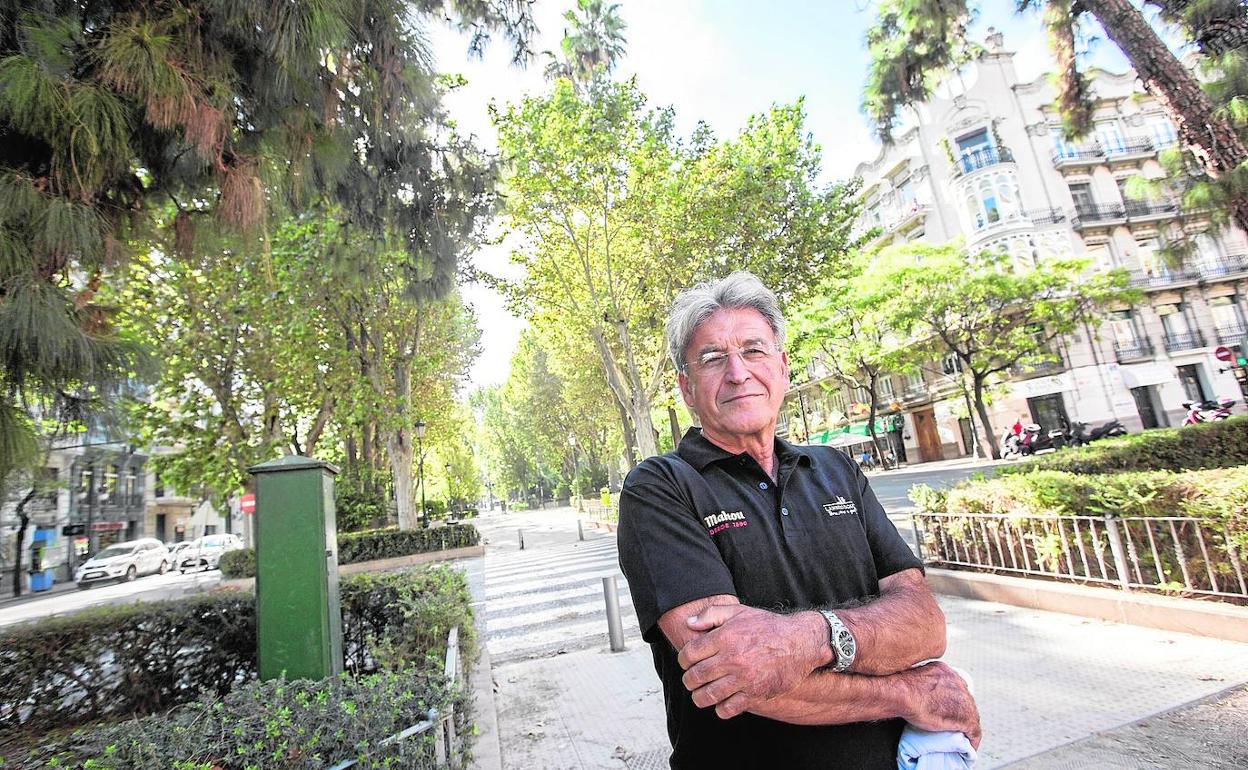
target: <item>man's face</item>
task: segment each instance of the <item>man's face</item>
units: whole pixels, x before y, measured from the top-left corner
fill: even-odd
[[[713,437],[746,437],[774,427],[789,381],[787,354],[777,351],[774,334],[764,317],[756,309],[719,309],[698,326],[685,352],[687,367],[679,376],[679,384],[686,403],[698,416],[705,432]],[[714,360],[726,352],[727,357],[707,366],[699,362]]]

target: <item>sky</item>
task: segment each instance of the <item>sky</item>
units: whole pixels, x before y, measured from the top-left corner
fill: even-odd
[[[627,54],[614,75],[620,78],[633,77],[654,106],[673,105],[680,132],[687,137],[699,120],[707,122],[721,138],[736,135],[750,116],[804,97],[808,129],[823,149],[823,177],[828,182],[851,176],[858,163],[873,158],[879,150],[859,106],[868,63],[863,37],[877,10],[871,0],[786,0],[762,5],[748,0],[620,0],[620,13],[626,23]],[[480,61],[466,57],[467,38],[446,26],[428,31],[439,71],[463,74],[469,84],[448,96],[446,103],[461,132],[474,135],[481,146],[495,151],[498,141],[487,112],[489,103],[505,104],[545,90],[541,57],[522,70],[510,64],[510,45],[496,39]],[[525,322],[506,313],[499,295],[480,285],[465,287],[464,296],[475,309],[482,329],[483,352],[471,370],[472,387],[503,382],[507,377],[509,361]],[[980,41],[989,26],[1004,32],[1006,49],[1016,52],[1015,64],[1021,79],[1031,79],[1051,69],[1043,27],[1037,13],[1013,14],[1013,2],[983,0],[984,13],[972,29]],[[533,50],[557,50],[566,24],[561,15],[574,5],[573,0],[535,0],[533,13],[540,32]],[[478,269],[514,278],[507,244],[484,248],[472,257]],[[1125,67],[1108,42],[1089,40],[1089,52],[1097,63],[1118,71]]]

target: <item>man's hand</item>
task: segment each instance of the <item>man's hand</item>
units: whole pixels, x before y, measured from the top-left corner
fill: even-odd
[[[982,736],[977,706],[964,681],[952,668],[941,662],[934,662],[910,670],[899,675],[905,679],[909,691],[907,700],[909,707],[903,715],[906,720],[917,727],[930,731],[960,731],[966,735],[974,747],[978,749]]]
[[[826,621],[816,612],[782,615],[738,604],[709,607],[687,621],[690,630],[704,632],[680,648],[678,660],[685,672],[682,680],[696,705],[704,708],[714,705],[719,718],[727,719],[749,710],[752,706],[792,690],[815,669],[831,659]]]

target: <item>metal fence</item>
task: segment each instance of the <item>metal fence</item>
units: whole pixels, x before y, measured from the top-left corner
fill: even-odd
[[[432,707],[427,713],[426,719],[380,741],[379,746],[388,746],[400,741],[433,731],[434,760],[437,767],[451,767],[450,762],[457,754],[460,744],[455,727],[454,703],[453,698],[445,714]],[[452,690],[462,685],[463,668],[459,653],[459,627],[455,626],[449,631],[444,666],[444,678]],[[359,764],[359,757],[345,760],[331,766],[328,770],[346,770]]]
[[[1128,591],[1135,589],[1233,600],[1248,600],[1248,593],[1240,551],[1228,530],[1220,524],[1188,517],[1141,517],[915,513],[912,517],[920,557],[927,563],[1114,586]]]

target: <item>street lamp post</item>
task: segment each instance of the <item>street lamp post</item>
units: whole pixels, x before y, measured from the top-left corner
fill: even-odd
[[[573,493],[577,499],[577,507],[578,511],[583,510],[583,503],[581,497],[579,485],[579,462],[576,450],[576,436],[570,433],[568,436],[568,441],[571,448],[574,466],[573,481],[572,487]]]
[[[423,445],[423,440],[427,426],[423,420],[417,420],[414,426],[416,435],[418,442],[418,474],[421,491],[421,502],[420,525],[423,529],[428,527],[427,509],[425,499],[425,490],[423,480],[423,462],[424,458]]]
[[[452,511],[452,499],[451,466],[448,462],[444,467],[446,474],[447,498],[447,511],[448,519],[451,515]]]

